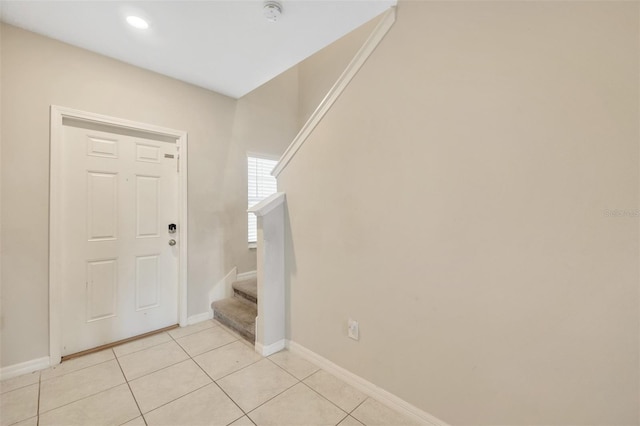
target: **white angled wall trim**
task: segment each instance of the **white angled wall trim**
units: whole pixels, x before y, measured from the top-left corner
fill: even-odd
[[[236,279],[237,281],[241,281],[253,279],[257,277],[257,271],[250,271],[246,272],[237,274],[237,278]]]
[[[212,310],[208,312],[205,312],[191,316],[190,315],[187,319],[187,325],[191,325],[204,321],[208,320],[213,318],[213,312]]]
[[[21,363],[0,368],[0,380],[4,380],[30,373],[50,367],[50,356],[39,358]]]
[[[363,65],[390,29],[395,21],[396,17],[396,7],[391,7],[384,15],[376,27],[333,86],[286,150],[273,170],[271,174],[277,178],[302,146],[313,130],[318,124]]]
[[[416,407],[397,396],[381,388],[361,377],[337,365],[325,358],[305,347],[293,341],[288,341],[287,346],[289,351],[306,359],[350,385],[380,402],[422,424],[436,426],[448,426],[445,422]]]
[[[231,271],[228,274],[212,287],[210,289],[208,295],[208,305],[211,306],[212,302],[221,300],[233,296],[233,291],[232,286],[233,282],[237,281],[237,267],[233,267]]]
[[[264,345],[258,342],[255,343],[255,348],[256,352],[266,357],[278,352],[282,350],[286,347],[286,340],[284,339],[269,345]]]

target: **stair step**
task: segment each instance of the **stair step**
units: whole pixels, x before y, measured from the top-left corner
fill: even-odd
[[[255,321],[257,314],[257,306],[242,301],[237,298],[228,298],[218,301],[212,303],[212,308],[214,312],[214,318],[237,332],[247,340],[255,344]]]
[[[234,296],[241,297],[253,303],[257,303],[257,278],[252,279],[234,282],[232,286],[234,291]]]

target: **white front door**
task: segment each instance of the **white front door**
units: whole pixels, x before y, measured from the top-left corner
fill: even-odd
[[[63,126],[61,161],[61,243],[62,355],[67,355],[172,325],[178,323],[178,277],[179,246],[177,143],[150,139],[139,133],[113,133],[90,126],[78,127],[68,124]],[[177,233],[169,233],[169,224],[177,224]],[[176,245],[170,245],[170,240],[176,240]]]

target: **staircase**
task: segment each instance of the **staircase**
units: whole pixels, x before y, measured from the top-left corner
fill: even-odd
[[[255,279],[233,282],[233,297],[213,302],[211,305],[214,313],[214,318],[235,331],[251,343],[255,343],[255,322],[257,314],[257,279]]]

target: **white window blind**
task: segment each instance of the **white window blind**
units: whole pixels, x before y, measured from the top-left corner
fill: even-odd
[[[248,173],[248,206],[249,208],[271,195],[277,192],[277,181],[275,177],[271,176],[271,172],[276,165],[278,161],[263,158],[253,157],[248,157],[247,167]],[[257,217],[252,213],[248,213],[248,243],[255,243],[257,240]]]

